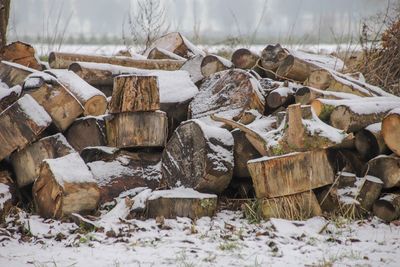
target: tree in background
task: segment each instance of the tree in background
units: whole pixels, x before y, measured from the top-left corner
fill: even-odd
[[[5,46],[7,41],[6,40],[7,29],[9,17],[10,7],[10,0],[0,0],[0,49]]]

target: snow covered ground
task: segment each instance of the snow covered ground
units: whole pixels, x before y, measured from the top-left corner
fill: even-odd
[[[400,226],[388,225],[376,219],[348,223],[344,221],[328,222],[323,218],[317,217],[304,222],[293,222],[279,219],[275,219],[257,224],[251,224],[238,212],[223,210],[213,218],[205,217],[195,221],[185,218],[158,220],[151,219],[144,221],[135,219],[118,222],[117,237],[108,237],[105,233],[84,231],[73,223],[62,223],[52,220],[44,220],[34,215],[29,216],[22,212],[9,219],[7,228],[0,228],[0,266],[333,266],[399,266],[400,258]]]

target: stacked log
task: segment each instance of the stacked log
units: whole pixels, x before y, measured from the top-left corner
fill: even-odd
[[[215,55],[208,55],[203,58],[203,59],[201,63],[201,72],[204,77],[208,77],[213,74],[218,72],[232,68],[233,68],[233,63],[228,60],[222,57]]]
[[[3,60],[13,62],[24,66],[30,68],[41,71],[42,67],[37,57],[36,56],[34,48],[29,44],[18,41],[16,41],[2,48],[0,52],[0,58]]]
[[[3,221],[5,217],[12,207],[16,204],[17,200],[16,189],[10,172],[5,170],[0,170],[0,222],[4,222]]]

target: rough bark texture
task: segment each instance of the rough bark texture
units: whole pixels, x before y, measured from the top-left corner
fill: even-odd
[[[381,132],[384,140],[386,144],[396,155],[400,156],[400,141],[399,143],[400,138],[400,109],[395,109],[399,112],[392,112],[383,119],[382,124],[382,132]]]
[[[7,28],[9,19],[10,8],[10,4],[11,0],[0,0],[0,51],[5,45],[6,47],[7,41],[6,36],[7,32]]]
[[[201,63],[201,72],[204,77],[208,77],[213,74],[218,72],[232,68],[233,66],[232,62],[226,59],[219,56],[213,55],[208,55],[203,58],[203,59]]]
[[[390,222],[399,218],[400,216],[400,195],[398,194],[386,194],[376,201],[375,202],[373,206],[373,214],[379,218],[387,222]]]
[[[7,84],[10,88],[17,85],[22,85],[22,84],[27,76],[35,71],[34,69],[30,68],[14,63],[6,61],[1,61],[0,64],[0,79],[2,82]]]
[[[42,70],[42,67],[39,61],[36,57],[34,48],[29,44],[18,41],[10,44],[4,47],[0,51],[0,59],[20,64],[27,67],[38,70]]]
[[[182,185],[186,187],[192,188],[200,192],[215,193],[221,193],[228,185],[232,178],[233,164],[233,140],[226,144],[212,135],[216,132],[228,136],[230,135],[229,131],[222,129],[208,126],[204,127],[202,123],[194,120],[185,122],[178,127],[172,136],[164,150],[162,158],[162,173],[163,181],[170,186]]]
[[[391,156],[381,155],[374,158],[369,161],[367,166],[368,174],[375,176],[381,179],[384,183],[383,188],[390,188],[400,186],[400,158],[392,155]]]

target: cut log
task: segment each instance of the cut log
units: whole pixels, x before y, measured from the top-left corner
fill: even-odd
[[[198,120],[191,120],[181,124],[175,131],[164,150],[162,158],[162,173],[163,181],[171,187],[182,185],[186,187],[192,188],[200,192],[213,193],[221,193],[229,184],[232,178],[233,164],[233,138],[229,131],[220,128],[209,126]]]
[[[233,68],[233,63],[228,60],[222,57],[215,55],[208,55],[203,58],[203,59],[201,63],[201,72],[204,77],[208,77],[213,74],[218,72],[232,68]]]
[[[199,83],[204,77],[201,72],[201,64],[204,58],[204,56],[198,55],[189,59],[184,63],[180,69],[181,70],[187,71],[189,73],[192,80],[195,84]]]
[[[162,217],[166,218],[187,217],[194,220],[206,216],[211,217],[215,214],[217,207],[217,195],[201,193],[189,188],[175,188],[177,189],[167,190],[153,191],[147,201],[146,208],[147,217],[151,218]]]
[[[102,146],[90,146],[92,147],[87,147],[83,149],[80,153],[80,155],[85,162],[86,163],[97,161],[111,161],[115,159],[115,155],[121,150],[119,149],[114,147]]]
[[[265,48],[263,50],[261,54],[261,66],[265,69],[275,72],[278,68],[284,59],[290,54],[288,50],[284,49],[280,44],[275,44],[277,45],[269,45]]]
[[[149,59],[163,59],[180,60],[186,60],[185,58],[180,56],[165,49],[161,48],[154,47],[149,53],[147,57]]]
[[[38,213],[45,218],[61,218],[69,215],[73,213],[89,212],[95,210],[98,205],[100,197],[100,191],[97,184],[88,168],[80,157],[78,153],[73,153],[56,159],[50,159],[44,160],[41,166],[39,175],[35,182],[32,190],[35,204]]]
[[[361,98],[358,96],[353,94],[337,92],[326,91],[317,89],[310,87],[305,86],[298,89],[296,91],[295,97],[296,103],[301,103],[299,104],[306,105],[311,104],[312,100],[319,98],[328,99],[354,99]]]
[[[83,150],[84,148],[94,146],[103,146],[107,145],[107,141],[105,123],[105,116],[99,116],[95,117],[91,116],[86,117],[78,118],[68,129],[66,132],[66,137],[71,146],[79,152]]]
[[[380,198],[376,201],[375,202],[373,206],[373,214],[379,218],[387,222],[391,222],[392,221],[400,218],[400,195],[398,194],[386,194]]]
[[[74,72],[66,70],[47,70],[46,72],[56,77],[58,81],[72,93],[78,100],[84,108],[84,115],[91,115],[96,116],[104,114],[107,108],[107,103],[106,96],[100,91],[87,83],[78,76]]]
[[[312,190],[300,193],[287,196],[278,197],[274,198],[265,198],[261,200],[262,202],[262,214],[265,219],[276,218],[280,218],[290,220],[302,220],[321,215],[322,211],[317,199]]]
[[[292,80],[294,81],[303,82],[308,78],[312,70],[317,69],[317,66],[314,65],[308,62],[295,57],[292,55],[288,55],[280,64],[276,72],[277,76]]]
[[[13,205],[15,205],[17,201],[17,194],[15,186],[13,180],[12,180],[10,172],[2,170],[0,172],[0,223],[4,221],[3,220]]]
[[[39,60],[36,57],[34,48],[29,44],[18,41],[16,41],[4,47],[0,51],[0,58],[3,60],[17,63],[30,68],[41,71],[42,67]]]
[[[57,81],[50,77],[46,77],[41,73],[34,73],[29,76],[25,82],[23,93],[31,95],[46,111],[50,116],[53,123],[59,131],[63,132],[72,124],[74,120],[82,114],[84,110],[82,106],[76,98],[64,87]]]
[[[199,55],[205,56],[205,52],[200,49],[193,44],[182,35],[178,32],[172,32],[162,36],[153,42],[149,48],[145,51],[144,55],[147,56],[153,48],[158,47],[156,48],[161,48],[185,58],[190,58],[194,56]]]
[[[34,182],[34,180],[38,177],[40,169],[41,164],[44,159],[51,159],[61,157],[71,153],[76,152],[70,145],[62,134],[58,134],[43,138],[19,151],[15,152],[11,155],[11,162],[16,175],[16,180],[19,187],[25,186]]]
[[[368,175],[362,179],[363,182],[360,189],[358,192],[356,199],[360,204],[361,209],[365,212],[366,211],[371,211],[374,203],[379,197],[383,186],[383,182],[378,178],[373,176]]]
[[[34,69],[26,67],[22,65],[6,61],[1,61],[0,64],[0,80],[4,83],[8,85],[8,87],[12,87],[18,85],[22,85],[22,84],[27,76],[36,71]]]
[[[231,69],[211,75],[202,85],[198,94],[194,98],[189,107],[191,118],[199,118],[226,111],[239,118],[242,113],[246,110],[254,109],[263,115],[265,103],[263,96],[261,95],[258,81],[251,75],[245,71],[238,69]]]
[[[393,109],[387,116],[386,115],[382,122],[382,130],[381,132],[385,143],[396,155],[400,156],[400,141],[399,143],[400,137],[400,108],[395,108],[397,109]]]
[[[159,111],[154,112],[146,112],[124,113],[113,114],[113,115],[106,118],[106,129],[108,145],[120,148],[127,147],[164,147],[167,141],[168,125],[167,116],[165,112]]]
[[[248,140],[246,137],[246,133],[243,132],[238,129],[236,129],[231,132],[234,139],[234,163],[233,176],[243,178],[251,177],[247,167],[247,161],[258,158],[261,156]]]
[[[326,150],[316,150],[312,151],[300,153],[297,152],[280,156],[272,157],[265,157],[249,161],[248,166],[253,182],[257,198],[261,198],[268,197],[268,198],[289,195],[302,192],[327,185],[333,183],[335,174],[334,170],[328,158],[328,154]]]
[[[111,87],[113,86],[113,82],[114,76],[125,73],[124,72],[125,69],[128,74],[130,69],[122,66],[113,65],[98,63],[79,62],[75,62],[70,64],[68,69],[76,74],[92,86],[99,87],[103,86],[104,87],[110,86]],[[121,70],[118,72],[113,72],[112,67],[117,68],[121,67]],[[109,67],[111,68],[106,68]]]
[[[6,109],[19,99],[21,92],[22,89],[20,85],[17,85],[11,88],[10,88],[5,84],[0,81],[0,113]]]
[[[366,175],[366,169],[367,163],[365,159],[359,154],[357,150],[353,149],[340,149],[337,156],[339,168],[338,169],[346,172],[355,173],[358,177],[362,177]]]
[[[177,70],[183,65],[184,61],[180,60],[164,60],[134,59],[130,57],[119,57],[107,56],[89,55],[70,53],[55,52],[51,52],[49,56],[49,63],[51,68],[56,69],[67,69],[72,63],[77,62],[83,62],[104,63],[142,69],[148,69],[171,70]]]
[[[245,48],[241,48],[236,50],[235,50],[233,54],[232,53],[231,61],[236,68],[245,69],[251,69],[257,65],[257,61],[259,60],[260,56],[250,51],[249,49]]]
[[[7,109],[0,114],[0,123],[1,127],[0,130],[0,160],[1,160],[10,155],[13,151],[23,148],[30,143],[36,140],[41,133],[50,125],[51,119],[44,109],[29,95],[25,95]]]
[[[381,154],[388,154],[389,150],[385,143],[382,135],[381,134],[381,129],[382,123],[378,123],[372,124],[363,129],[356,133],[355,138],[355,146],[357,150],[364,158],[368,160],[377,156]]]
[[[160,100],[159,95],[158,80],[157,76],[149,76],[127,75],[121,75],[114,78],[113,94],[109,106],[109,112],[112,113],[128,112],[147,111],[154,111],[160,109]]]
[[[383,188],[390,188],[400,186],[400,158],[392,155],[392,156],[381,155],[374,158],[369,161],[367,169],[369,174],[377,177],[381,179],[384,183]]]
[[[294,103],[296,101],[295,100],[294,96],[296,92],[296,88],[289,86],[283,86],[285,87],[280,87],[274,90],[269,93],[266,99],[267,107],[272,110],[274,110],[282,106],[287,106]]]
[[[11,0],[1,0],[0,3],[1,8],[0,9],[0,49],[1,49],[6,46],[7,42],[7,31],[9,20],[10,10],[11,4]]]

